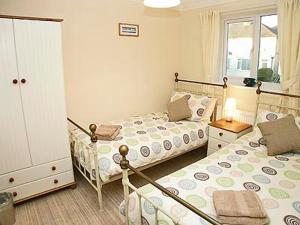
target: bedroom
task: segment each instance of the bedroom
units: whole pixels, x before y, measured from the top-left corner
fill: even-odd
[[[3,134],[1,140],[1,159],[0,192],[17,192],[15,199],[28,200],[15,205],[17,224],[123,224],[123,218],[119,214],[119,207],[124,199],[122,183],[121,168],[112,160],[111,174],[102,174],[108,161],[103,161],[101,170],[96,170],[90,177],[90,168],[83,166],[80,156],[93,162],[94,154],[85,153],[77,155],[73,168],[65,125],[74,128],[74,124],[66,121],[66,116],[86,131],[85,140],[92,150],[94,146],[90,140],[89,124],[107,124],[111,121],[121,121],[137,116],[166,111],[175,87],[179,90],[192,93],[197,92],[219,100],[210,114],[213,121],[222,118],[233,112],[222,109],[228,105],[234,112],[234,119],[254,127],[258,100],[267,100],[268,104],[289,104],[289,108],[299,109],[299,100],[289,101],[287,96],[273,95],[265,99],[266,92],[257,96],[256,80],[248,79],[250,87],[244,87],[243,81],[245,77],[258,78],[258,68],[263,76],[261,90],[299,95],[299,32],[299,0],[275,1],[212,1],[182,0],[179,6],[168,8],[153,8],[144,5],[142,0],[58,1],[16,0],[0,0],[1,29],[1,69],[1,81],[1,90],[8,94],[1,95],[1,102],[7,110],[1,110],[1,126]],[[133,167],[152,167],[141,171],[154,180],[163,177],[206,157],[207,145],[212,152],[232,142],[244,134],[242,129],[232,140],[205,134],[202,141],[198,132],[200,124],[190,125],[189,132],[197,133],[196,145],[183,150],[179,147],[163,154],[145,161],[139,159],[133,163],[134,153],[130,153],[128,158]],[[58,180],[57,187],[72,186],[75,190],[67,188],[32,199],[28,198],[48,191],[52,188],[23,188],[27,184],[41,181],[47,178],[52,182]],[[41,28],[45,39],[56,40],[46,49],[60,60],[52,60],[54,67],[38,67],[37,64],[50,66],[48,60],[38,57],[33,61],[28,58],[47,54],[41,50],[46,47],[38,36],[31,36]],[[103,147],[100,151],[119,159],[118,146],[129,143],[118,139],[113,147],[113,154]],[[119,23],[133,29],[138,33],[137,37],[121,36]],[[168,131],[158,129],[155,120],[161,126],[163,115],[150,116],[156,128],[154,132],[166,137]],[[299,222],[299,195],[292,201],[296,204],[291,221]],[[132,175],[129,180],[139,187],[147,183],[137,175]],[[38,78],[39,73],[51,74],[55,66],[58,77],[54,80],[50,77]],[[277,28],[279,11],[286,26]],[[25,91],[31,84],[41,85],[33,92]],[[212,83],[217,85],[187,83],[182,80]],[[45,89],[50,92],[50,99],[41,98]],[[280,57],[286,60],[280,66],[284,76],[278,72]],[[207,27],[204,18],[208,12],[211,25]],[[10,57],[14,68],[5,68]],[[128,139],[133,139],[132,130],[128,129]],[[61,144],[65,150],[51,150]],[[174,82],[174,73],[179,73],[178,82]],[[299,178],[299,167],[292,170]],[[280,29],[285,34],[277,41]],[[61,181],[54,177],[67,174]],[[295,189],[299,188],[299,179],[295,180]],[[37,76],[30,76],[32,66]],[[53,18],[57,21],[46,21],[42,18]],[[224,89],[224,76],[229,78]],[[234,51],[240,52],[242,56],[235,56]],[[13,94],[17,99],[9,103]],[[279,111],[275,106],[268,111]],[[293,109],[296,118],[300,113]],[[40,24],[35,28],[30,25],[35,23]],[[178,135],[182,135],[186,130],[180,130]],[[271,81],[269,75],[270,67],[272,72]],[[201,146],[200,151],[192,149]],[[12,53],[7,46],[15,49]],[[209,121],[202,125],[208,127]],[[73,173],[77,184],[75,188]],[[145,147],[143,153],[148,155]]]

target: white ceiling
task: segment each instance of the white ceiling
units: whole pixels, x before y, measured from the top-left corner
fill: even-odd
[[[181,5],[177,7],[180,10],[188,10],[205,7],[218,5],[232,2],[241,1],[252,1],[250,0],[181,0]],[[132,1],[139,2],[137,3],[143,4],[143,0],[130,0]]]
[[[199,8],[203,8],[207,7],[220,5],[229,3],[229,5],[234,2],[242,6],[250,5],[253,4],[257,6],[257,7],[262,6],[262,7],[265,6],[272,5],[276,4],[277,0],[181,0],[181,5],[176,8],[183,11],[195,9]],[[129,0],[136,2],[140,4],[143,4],[143,0]],[[160,0],[162,1],[164,0]]]
[[[238,0],[181,0],[182,3],[181,4],[179,7],[179,9],[184,10],[188,10],[192,9],[205,7],[218,5],[233,2]]]

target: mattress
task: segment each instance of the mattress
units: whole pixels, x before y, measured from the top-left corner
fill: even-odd
[[[276,157],[267,156],[266,148],[255,130],[255,131],[242,137],[234,143],[229,145],[208,157],[201,160],[156,181],[172,192],[212,217],[216,219],[216,213],[213,204],[212,193],[217,190],[242,190],[246,189],[256,191],[262,201],[270,219],[270,224],[276,225],[280,224],[295,225],[300,223],[300,154],[291,153],[275,156]],[[140,188],[143,193],[154,202],[159,205],[176,218],[180,219],[180,224],[189,225],[203,225],[210,224],[169,197],[164,196],[161,191],[149,184]],[[142,197],[142,206],[143,224],[154,224],[155,212],[151,204],[147,202]],[[133,192],[130,196],[129,213],[130,219],[137,224],[139,208],[137,195]],[[160,213],[158,216],[160,224],[166,225],[173,224],[167,217]],[[124,201],[120,207],[120,215],[124,220],[125,208]]]
[[[159,113],[152,113],[147,115],[134,117],[124,120],[111,121],[109,124],[120,125],[122,128],[116,140],[112,141],[97,141],[97,156],[100,172],[100,177],[103,182],[107,181],[113,176],[122,172],[119,163],[121,158],[118,149],[121,145],[126,144],[129,148],[129,152],[127,157],[133,167],[138,168],[164,159],[202,146],[206,144],[208,139],[207,136],[208,124],[204,122],[178,121],[180,122],[168,122],[168,118],[166,113],[161,112]],[[73,154],[81,164],[90,172],[94,173],[94,162],[93,158],[88,156],[88,151],[92,152],[90,137],[77,128],[69,129],[70,136],[70,140],[75,144]]]

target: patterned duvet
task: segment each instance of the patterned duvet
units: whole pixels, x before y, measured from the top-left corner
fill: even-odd
[[[160,184],[206,213],[216,218],[212,200],[212,193],[216,190],[240,190],[247,189],[256,191],[262,200],[270,218],[270,224],[277,225],[285,224],[290,225],[300,225],[300,154],[291,153],[273,157],[267,156],[266,148],[257,130],[251,133],[242,137],[234,143],[227,146],[223,149],[208,157],[186,167],[158,180]],[[172,199],[165,196],[151,185],[146,185],[139,189],[145,194],[154,202],[158,204],[174,216],[180,219],[180,224],[193,225],[208,224],[208,223],[179,204]],[[154,224],[154,210],[151,204],[142,200],[143,225]],[[138,213],[138,203],[136,194],[130,194],[129,214],[132,221],[137,221]],[[159,214],[159,224],[164,225],[173,224],[169,219],[161,214]],[[123,217],[125,211],[124,202],[120,207],[120,213]]]
[[[97,141],[98,159],[101,179],[105,182],[112,176],[121,173],[121,170],[119,164],[121,157],[118,151],[119,146],[123,144],[128,145],[129,149],[128,159],[130,160],[132,166],[137,168],[163,159],[165,158],[191,150],[206,144],[207,140],[207,123],[201,122],[182,121],[178,122],[169,122],[166,113],[154,113],[143,116],[133,117],[126,120],[111,121],[110,124],[121,125],[122,127],[121,131],[115,141]],[[90,137],[80,130],[78,128],[70,130],[70,139],[75,143],[73,155],[79,159],[79,153],[81,157],[80,163],[89,171],[91,170],[88,163],[90,161],[93,169],[95,168],[93,164],[93,159],[88,157],[87,151],[91,150],[90,143]]]

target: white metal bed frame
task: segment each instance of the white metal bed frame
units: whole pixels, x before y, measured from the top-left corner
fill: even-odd
[[[81,145],[71,143],[71,151],[76,152],[84,152],[83,157],[82,154],[78,154],[77,159],[72,152],[72,160],[74,166],[92,186],[97,192],[100,211],[102,211],[104,207],[103,204],[102,189],[103,185],[117,180],[123,177],[122,173],[111,177],[108,181],[104,182],[101,180],[99,167],[98,163],[97,142],[98,140],[95,134],[97,127],[95,124],[91,124],[89,127],[90,132],[86,131],[85,129],[69,118],[68,119],[69,122],[81,130],[91,138],[91,142],[88,146],[81,142],[79,138],[73,136],[73,138],[77,139],[77,143],[82,143]],[[221,106],[223,111],[224,102],[226,98],[227,82],[226,76],[223,80],[224,84],[218,84],[178,79],[178,73],[175,73],[175,91],[185,91],[191,93],[204,95],[215,98],[217,99],[217,103],[211,120],[215,120],[217,116],[217,106]],[[171,156],[138,168],[138,172],[143,170],[159,164],[166,161],[179,156],[193,150],[203,147],[204,145],[192,148],[187,151]],[[92,163],[93,159],[93,164],[95,168],[95,175],[93,174]],[[75,151],[75,148],[81,148],[82,151]],[[127,175],[134,173],[131,170]],[[82,166],[81,162],[86,163]]]
[[[128,211],[129,205],[129,191],[130,187],[138,196],[139,212],[139,218],[138,225],[142,225],[142,207],[141,200],[142,198],[150,203],[154,209],[155,215],[155,225],[158,225],[158,214],[159,212],[170,218],[174,225],[180,225],[180,218],[175,217],[167,212],[167,211],[152,201],[129,181],[129,171],[133,172],[148,182],[173,199],[201,217],[207,221],[214,225],[221,225],[221,223],[206,214],[193,206],[187,202],[166,189],[162,186],[131,166],[125,156],[128,154],[128,147],[125,145],[121,145],[119,149],[120,154],[122,155],[122,159],[120,163],[122,170],[122,176],[123,174],[122,182],[124,191],[125,211],[125,217],[126,225],[135,224],[134,222],[130,220]],[[269,110],[273,111],[272,110],[272,106],[276,108],[278,112],[283,112],[287,110],[297,116],[300,116],[300,96],[296,95],[264,91],[261,90],[262,83],[258,81],[256,90],[257,96],[257,104],[255,115],[255,120],[261,105],[269,106]],[[270,104],[266,102],[261,100],[261,94],[280,96],[279,104]],[[291,98],[297,101],[298,107],[283,104],[283,98]]]

